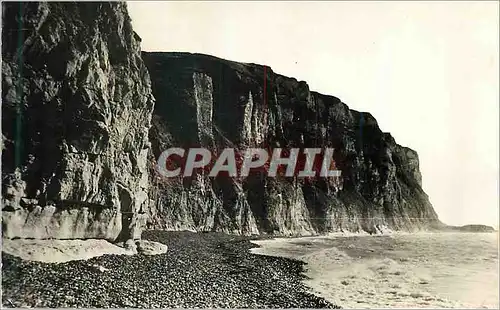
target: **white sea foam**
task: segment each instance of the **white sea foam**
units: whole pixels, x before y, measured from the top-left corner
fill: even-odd
[[[400,308],[417,307],[421,308],[444,307],[474,307],[499,308],[498,259],[498,233],[433,233],[401,234],[397,233],[386,236],[346,235],[335,234],[323,237],[310,237],[255,241],[262,247],[251,250],[257,254],[280,256],[298,259],[308,262],[306,275],[310,278],[305,281],[312,291],[345,308]]]

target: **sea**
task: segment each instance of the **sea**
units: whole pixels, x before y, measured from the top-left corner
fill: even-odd
[[[305,283],[312,292],[344,308],[499,308],[499,243],[498,232],[490,233],[431,233],[392,233],[384,235],[343,234],[337,233],[324,236],[292,238],[282,238],[252,241],[261,247],[250,250],[256,254],[276,256],[298,259],[305,262]]]

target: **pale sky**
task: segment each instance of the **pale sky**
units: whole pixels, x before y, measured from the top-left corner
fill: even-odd
[[[429,2],[418,1],[404,2],[283,2],[258,1],[252,2],[142,2],[127,2],[134,28],[142,39],[142,50],[147,51],[178,51],[202,53],[236,61],[269,65],[275,72],[306,81],[312,90],[338,97],[353,109],[369,112],[377,119],[382,130],[391,133],[398,143],[416,150],[419,155],[424,188],[441,220],[448,224],[458,225],[476,223],[498,226],[499,192],[499,29],[498,2],[461,1]]]

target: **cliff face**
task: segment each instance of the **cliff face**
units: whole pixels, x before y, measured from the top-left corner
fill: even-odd
[[[368,113],[361,113],[350,109],[337,98],[310,91],[306,83],[274,73],[269,67],[232,62],[205,55],[182,53],[143,53],[143,58],[150,72],[156,102],[150,139],[152,144],[151,162],[158,158],[161,152],[171,147],[206,147],[217,152],[226,147],[234,147],[240,150],[250,147],[276,148],[329,147],[335,148],[334,158],[337,166],[342,172],[342,181],[334,182],[323,179],[269,178],[262,175],[253,175],[246,179],[214,178],[198,175],[191,178],[163,180],[151,169],[151,193],[154,201],[149,211],[149,228],[169,229],[215,230],[239,234],[272,233],[283,235],[304,235],[335,231],[357,231],[378,232],[387,228],[410,231],[441,225],[421,185],[418,157],[415,151],[397,144],[391,135],[380,130],[375,119]]]
[[[147,170],[148,134],[154,102],[150,86],[150,78],[141,58],[139,38],[133,31],[124,3],[31,3],[3,3],[2,59],[2,228],[4,237],[57,238],[103,238],[114,240],[140,236],[140,227],[149,201],[148,194],[149,183]]]
[[[269,67],[231,62],[204,55],[177,53],[140,53],[139,38],[133,31],[124,3],[3,3],[2,60],[2,226],[4,238],[103,238],[111,240],[139,238],[143,228],[214,231],[242,234],[273,233],[283,235],[304,235],[343,230],[376,232],[388,228],[404,230],[422,229],[440,224],[422,188],[417,153],[398,145],[390,135],[380,131],[376,121],[370,114],[351,110],[337,98],[310,91],[307,84],[274,73]],[[202,146],[216,152],[226,147],[233,147],[243,151],[248,147],[275,148],[335,147],[334,159],[342,174],[342,179],[267,178],[263,173],[255,173],[247,178],[210,177],[199,174],[190,178],[161,179],[154,170],[155,160],[169,147],[191,147]]]

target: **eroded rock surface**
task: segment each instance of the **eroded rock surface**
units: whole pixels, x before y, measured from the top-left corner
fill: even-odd
[[[224,232],[238,234],[309,235],[334,231],[354,231],[381,232],[387,229],[418,230],[441,225],[422,187],[417,153],[410,149],[398,145],[390,135],[382,132],[372,115],[351,110],[337,98],[310,91],[307,83],[276,74],[267,66],[232,62],[205,55],[180,53],[140,53],[140,38],[133,32],[125,3],[4,3],[2,41],[2,228],[4,237],[73,239],[78,238],[101,238],[121,242],[140,238],[143,228]],[[268,178],[262,173],[255,173],[247,178],[210,177],[200,174],[187,178],[162,179],[154,172],[155,160],[169,147],[207,147],[216,153],[229,146],[243,152],[248,147],[269,148],[335,147],[334,161],[343,174],[341,179]]]
[[[133,32],[125,3],[3,3],[2,60],[2,129],[3,135],[2,170],[2,227],[4,237],[55,238],[102,238],[112,240],[140,237],[142,217],[149,202],[148,193],[149,182],[147,169],[148,135],[154,102],[151,92],[149,75],[140,55],[140,38]]]
[[[277,148],[332,147],[336,149],[334,159],[342,174],[341,180],[282,178],[269,178],[262,174],[243,179],[222,177],[210,178],[201,174],[190,178],[164,180],[152,171],[152,195],[157,198],[149,210],[149,228],[212,230],[241,234],[270,233],[282,235],[308,235],[333,231],[364,231],[375,233],[390,229],[413,231],[441,225],[422,187],[417,152],[396,143],[390,134],[381,131],[372,115],[351,110],[337,98],[310,91],[307,83],[273,73],[270,67],[232,62],[205,55],[184,53],[143,53],[143,57],[150,73],[156,103],[150,137],[152,145],[151,160],[157,159],[161,152],[170,147],[205,147],[217,152],[228,146],[243,150],[248,147]]]

